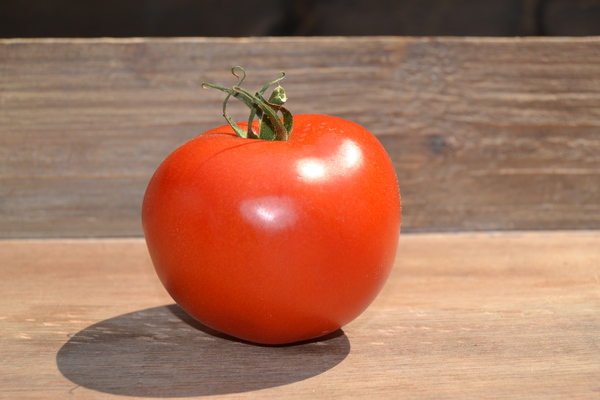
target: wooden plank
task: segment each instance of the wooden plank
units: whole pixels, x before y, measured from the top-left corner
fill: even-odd
[[[199,86],[204,80],[230,86],[235,81],[228,71],[232,65],[243,65],[249,70],[248,87],[258,87],[281,70],[287,71],[286,86],[291,98],[288,106],[296,113],[320,112],[351,119],[367,127],[383,142],[395,165],[403,197],[404,231],[515,229],[599,229],[600,223],[600,38],[559,39],[358,37],[354,38],[327,38],[47,39],[0,40],[0,237],[140,236],[139,208],[146,183],[157,166],[173,149],[202,131],[224,123],[220,113],[222,97],[218,91],[202,91]],[[238,108],[234,110],[239,119],[245,118]]]
[[[255,346],[232,341],[190,320],[174,306],[154,274],[143,239],[63,240],[0,240],[0,288],[3,294],[0,303],[0,399],[110,399],[128,396],[144,398],[201,396],[215,394],[214,398],[309,399],[352,398],[479,398],[483,399],[516,398],[538,399],[596,398],[600,390],[600,296],[599,287],[600,231],[575,232],[423,234],[402,236],[396,265],[382,293],[362,316],[326,340],[285,347]]]

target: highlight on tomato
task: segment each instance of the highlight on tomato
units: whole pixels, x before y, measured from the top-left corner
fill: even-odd
[[[231,88],[208,84],[202,86],[224,92],[223,114],[228,124],[203,133],[184,144],[167,157],[151,178],[143,200],[142,225],[149,252],[157,274],[167,291],[181,308],[204,325],[242,340],[263,344],[285,344],[317,338],[339,329],[359,316],[374,300],[386,282],[395,260],[401,221],[400,195],[394,168],[385,150],[373,134],[351,121],[327,115],[313,114],[292,115],[285,107],[286,94],[280,83],[285,74],[253,93],[241,87],[247,73],[240,66],[231,70],[240,81]],[[235,123],[226,111],[230,98],[241,100],[250,110],[248,121]]]

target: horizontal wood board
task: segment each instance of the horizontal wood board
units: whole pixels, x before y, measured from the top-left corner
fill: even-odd
[[[312,38],[60,39],[0,39],[0,238],[141,236],[140,207],[145,186],[156,167],[172,150],[206,129],[223,124],[220,92],[199,89],[204,81],[230,86],[237,81],[228,72],[233,65],[244,65],[249,73],[246,86],[257,89],[285,69],[290,109],[295,113],[319,112],[350,119],[372,130],[386,148],[395,165],[403,198],[403,229],[408,232],[474,230],[569,229],[600,228],[600,38],[486,38],[329,37]],[[246,118],[239,108],[234,110],[240,121]]]
[[[297,399],[424,399],[594,399],[600,394],[600,273],[600,232],[572,232],[519,232],[403,235],[400,240],[398,256],[392,275],[378,298],[362,316],[326,340],[281,347],[255,346],[228,339],[194,322],[175,307],[156,277],[142,239],[58,240],[2,240],[0,248],[0,399],[66,399],[176,398]]]

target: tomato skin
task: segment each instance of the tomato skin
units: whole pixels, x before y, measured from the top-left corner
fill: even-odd
[[[387,153],[374,136],[362,127],[344,119],[323,115],[307,114],[294,116],[294,129],[288,141],[270,141],[238,138],[229,125],[205,132],[174,151],[159,167],[148,185],[142,208],[142,222],[147,245],[158,276],[173,299],[190,315],[207,326],[240,339],[263,344],[285,344],[315,338],[336,330],[353,320],[365,310],[383,287],[394,262],[400,230],[400,198],[395,172]]]

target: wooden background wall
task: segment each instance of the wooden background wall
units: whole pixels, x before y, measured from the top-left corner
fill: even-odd
[[[139,210],[145,186],[156,167],[175,148],[206,129],[223,124],[220,92],[199,89],[202,81],[231,85],[235,80],[228,72],[232,65],[244,65],[249,72],[248,87],[257,87],[285,69],[290,108],[294,113],[320,112],[351,119],[367,127],[381,140],[394,162],[403,195],[403,232],[470,230],[544,229],[600,229],[600,38],[515,39],[447,38],[430,39],[375,37],[371,38],[311,38],[67,39],[0,40],[0,237],[84,237],[141,235]]]

